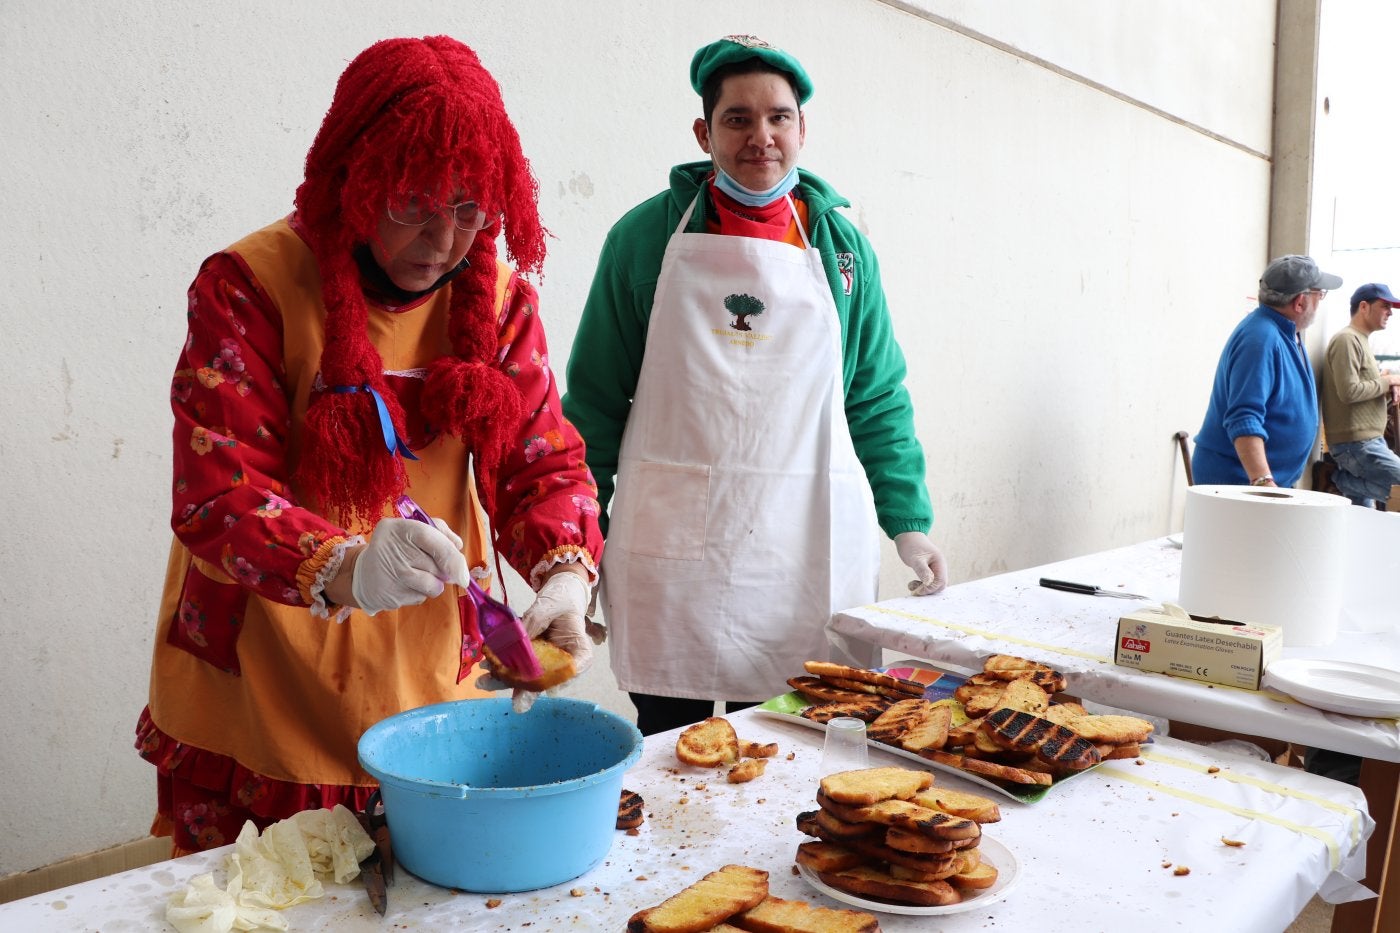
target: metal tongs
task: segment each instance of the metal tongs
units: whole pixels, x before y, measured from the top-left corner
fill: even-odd
[[[1147,600],[1151,597],[1119,591],[1105,590],[1094,585],[1071,582],[1046,578],[1042,578],[1038,581],[1040,586],[1048,588],[1086,595]]]
[[[360,863],[361,877],[372,905],[382,917],[387,913],[387,887],[394,883],[394,861],[387,822],[383,809],[380,791],[375,789],[366,803],[365,810],[356,814],[360,823],[375,844],[375,850]]]

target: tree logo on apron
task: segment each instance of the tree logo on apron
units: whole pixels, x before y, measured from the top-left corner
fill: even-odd
[[[752,329],[748,323],[747,318],[761,314],[765,311],[765,304],[759,299],[747,294],[731,294],[724,299],[723,303],[727,311],[737,319],[730,326],[734,329],[740,331],[748,331]]]
[[[854,255],[850,252],[840,252],[836,254],[838,271],[843,281],[844,294],[848,297],[852,293],[854,270]]]

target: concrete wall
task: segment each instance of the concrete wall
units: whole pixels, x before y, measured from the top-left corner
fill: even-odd
[[[0,369],[0,507],[9,518],[0,532],[0,787],[0,875],[143,835],[154,808],[152,772],[131,749],[132,727],[145,695],[153,616],[168,540],[168,379],[184,330],[184,291],[203,256],[288,210],[305,153],[345,63],[370,42],[389,35],[449,32],[473,45],[500,80],[541,183],[543,213],[555,235],[541,295],[559,373],[605,229],[629,206],[660,188],[670,164],[698,156],[688,128],[699,107],[685,76],[693,49],[725,32],[756,32],[796,53],[816,80],[804,163],[837,184],[879,252],[916,403],[941,542],[957,581],[1140,540],[1179,528],[1183,475],[1171,435],[1198,427],[1219,347],[1251,296],[1268,252],[1274,1],[890,3],[873,0],[727,0],[691,5],[543,0],[177,4],[132,0],[120,5],[8,0],[0,8],[0,197],[8,220],[0,230],[0,310],[7,362]],[[580,688],[622,709],[604,665]],[[903,591],[890,549],[886,592]]]

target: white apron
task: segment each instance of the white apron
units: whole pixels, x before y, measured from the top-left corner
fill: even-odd
[[[696,699],[761,700],[787,691],[786,678],[803,674],[803,661],[834,656],[824,628],[834,611],[875,601],[879,567],[878,531],[870,488],[854,450],[844,412],[839,321],[819,251],[802,235],[805,249],[772,240],[686,232],[694,201],[668,243],[658,280],[639,383],[622,441],[604,565],[603,605],[610,631],[611,663],[622,690]],[[841,661],[869,664],[874,658],[840,655]]]

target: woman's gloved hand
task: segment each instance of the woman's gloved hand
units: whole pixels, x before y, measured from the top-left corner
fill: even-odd
[[[935,595],[943,590],[947,583],[947,570],[946,561],[942,553],[923,532],[903,532],[894,538],[900,560],[913,570],[918,579],[908,584],[912,595],[921,596]]]
[[[446,582],[467,585],[470,578],[466,561],[460,550],[460,539],[443,531],[447,527],[436,519],[433,527],[413,519],[384,518],[377,523],[367,545],[356,555],[351,572],[351,596],[354,605],[369,615],[392,609],[419,604],[442,593]]]
[[[546,580],[537,593],[535,600],[522,617],[522,623],[532,638],[542,637],[569,653],[574,658],[576,671],[581,674],[592,662],[592,639],[586,634],[584,620],[590,601],[591,589],[583,575],[566,570],[555,573]]]
[[[590,587],[583,576],[570,570],[561,570],[548,577],[537,593],[535,600],[522,617],[522,623],[532,638],[541,637],[567,652],[574,658],[575,676],[584,672],[593,663],[592,639],[585,629],[585,616],[590,600]],[[517,688],[512,693],[512,707],[517,714],[527,712],[538,697],[538,693]]]

